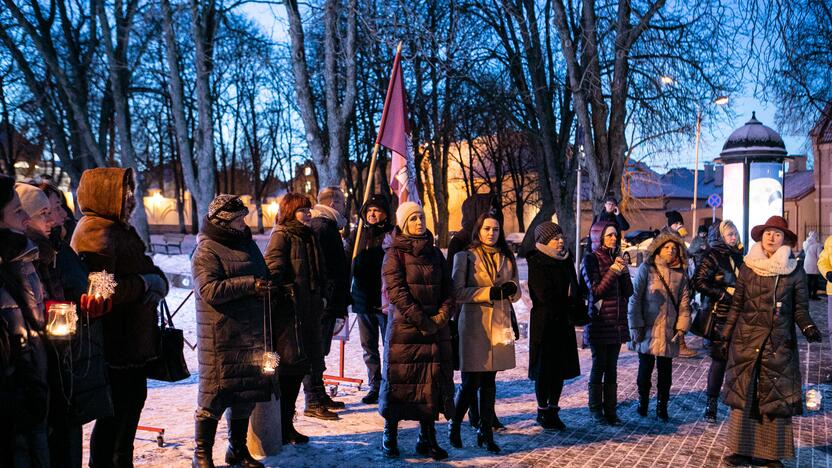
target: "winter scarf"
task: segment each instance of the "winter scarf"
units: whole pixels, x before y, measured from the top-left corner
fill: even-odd
[[[486,270],[492,282],[496,281],[497,276],[501,259],[501,250],[497,247],[481,244],[475,248],[479,250],[480,255],[483,259]]]
[[[247,225],[243,231],[224,226],[210,221],[203,224],[202,233],[207,237],[221,244],[228,246],[232,246],[245,244],[252,239],[252,234],[250,229]]]
[[[744,263],[752,269],[757,275],[766,277],[790,274],[797,266],[797,259],[793,258],[791,254],[791,248],[787,245],[781,246],[771,257],[767,256],[762,247],[761,243],[755,243],[751,248],[749,252],[744,258]]]
[[[559,251],[547,245],[539,242],[535,244],[535,248],[546,255],[557,260],[563,260],[567,259],[569,255],[569,251],[565,247],[565,243],[563,249]]]
[[[347,223],[347,219],[343,215],[332,208],[325,205],[317,204],[312,208],[311,213],[312,217],[320,217],[324,218],[329,219],[336,222],[338,230],[343,229]]]

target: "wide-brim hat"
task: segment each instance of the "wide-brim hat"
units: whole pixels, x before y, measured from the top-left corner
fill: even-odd
[[[781,216],[775,216],[777,215],[769,217],[765,224],[755,226],[751,231],[751,238],[756,242],[760,242],[764,231],[769,228],[783,231],[785,240],[784,243],[791,246],[795,246],[797,239],[797,235],[789,229],[788,221]]]

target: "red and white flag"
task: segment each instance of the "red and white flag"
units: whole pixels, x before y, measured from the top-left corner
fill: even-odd
[[[390,150],[392,154],[390,177],[389,185],[398,198],[398,202],[412,201],[421,204],[416,185],[416,170],[412,144],[409,133],[409,123],[407,113],[407,106],[401,62],[401,52],[399,48],[395,57],[387,93],[376,143]]]

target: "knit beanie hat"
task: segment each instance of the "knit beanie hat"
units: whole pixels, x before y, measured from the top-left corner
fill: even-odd
[[[14,178],[4,175],[0,174],[0,211],[9,203],[13,200],[15,192],[14,188],[15,182]]]
[[[222,227],[228,227],[231,222],[237,218],[247,215],[250,212],[240,199],[238,195],[220,194],[210,203],[208,210],[208,219],[209,221]]]
[[[366,210],[370,207],[374,207],[384,212],[387,217],[390,217],[390,204],[388,200],[384,195],[380,194],[374,194],[369,197],[362,210],[362,216],[366,214]]]
[[[685,224],[682,215],[678,211],[672,210],[674,211],[669,211],[665,213],[667,220],[667,225],[672,226],[673,224],[680,223]]]
[[[396,211],[396,222],[401,231],[406,233],[405,228],[407,219],[413,214],[419,212],[423,212],[422,206],[414,202],[408,201],[399,205]]]
[[[559,225],[549,221],[544,221],[535,228],[534,237],[536,243],[542,244],[546,244],[555,237],[563,235],[563,230]]]
[[[25,183],[16,183],[13,189],[17,192],[24,210],[30,217],[36,215],[41,212],[44,208],[48,209],[50,207],[50,203],[45,193],[40,189],[32,185]]]

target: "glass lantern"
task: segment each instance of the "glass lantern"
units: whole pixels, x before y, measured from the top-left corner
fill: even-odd
[[[813,388],[806,391],[805,398],[806,409],[810,411],[817,411],[821,409],[822,403],[822,395],[821,391],[815,388]]]
[[[69,340],[75,335],[78,318],[76,311],[75,305],[71,303],[54,303],[49,305],[48,314],[48,322],[46,326],[47,335],[52,339],[61,340]]]
[[[271,351],[267,351],[263,353],[262,365],[261,370],[264,375],[273,375],[278,367],[280,360],[279,355],[275,352]]]

